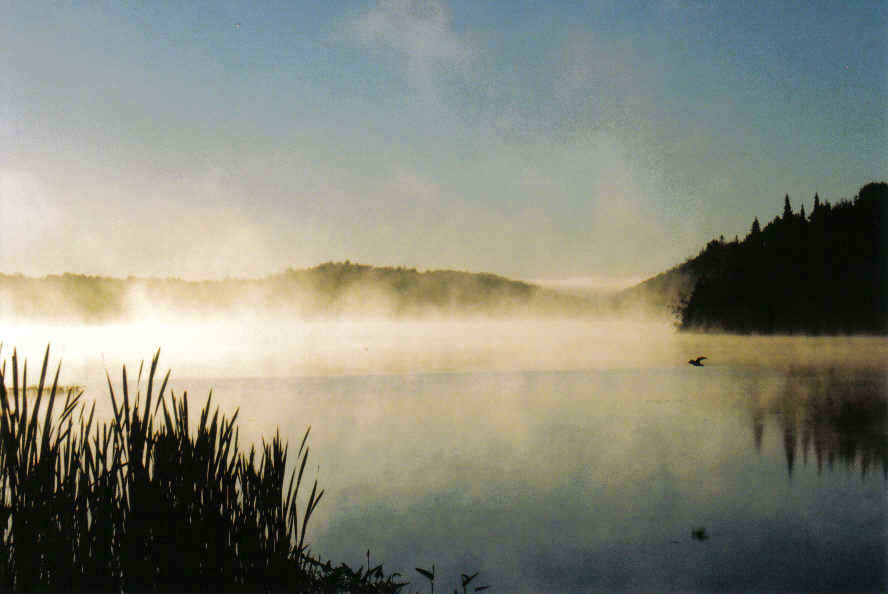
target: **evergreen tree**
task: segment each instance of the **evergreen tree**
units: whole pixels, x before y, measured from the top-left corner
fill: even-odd
[[[760,224],[757,218],[758,217],[755,217],[751,228],[750,235],[756,237],[754,236],[758,236],[761,232],[761,229]]]
[[[888,220],[888,184],[881,182],[864,185],[853,201],[841,200],[834,207],[816,194],[809,222],[803,204],[795,215],[786,194],[783,215],[762,227],[756,217],[745,241],[737,245],[713,241],[695,258],[682,265],[696,277],[693,290],[681,309],[681,328],[696,330],[716,329],[733,332],[881,333],[888,334]]]

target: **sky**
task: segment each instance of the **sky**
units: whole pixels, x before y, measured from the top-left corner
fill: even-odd
[[[754,216],[767,221],[782,211],[783,195],[809,209],[815,191],[830,201],[853,197],[861,185],[888,177],[888,2],[595,1],[577,2],[398,0],[359,2],[0,2],[0,272],[38,275],[68,272],[119,276],[250,277],[348,259],[367,264],[485,271],[525,279],[641,279],[680,263],[717,235],[745,235]]]

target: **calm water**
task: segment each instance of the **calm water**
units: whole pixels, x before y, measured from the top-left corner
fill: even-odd
[[[886,420],[884,376],[858,371],[849,381],[833,370],[809,369],[781,372],[691,366],[637,370],[512,373],[431,374],[268,380],[215,380],[217,393],[244,400],[245,423],[259,425],[274,414],[292,441],[311,423],[314,461],[329,495],[310,531],[316,553],[359,564],[367,548],[388,567],[418,578],[412,567],[435,565],[447,577],[481,570],[483,580],[507,592],[690,591],[879,591],[886,587]],[[692,539],[692,529],[706,529],[707,540]]]
[[[204,397],[210,386],[226,410],[241,409],[242,443],[279,429],[293,444],[311,424],[311,466],[327,494],[308,530],[314,551],[324,557],[358,566],[367,553],[427,591],[414,567],[438,567],[437,591],[452,592],[461,573],[482,572],[478,580],[500,592],[824,591],[882,591],[888,589],[888,389],[885,339],[740,338],[677,336],[658,327],[547,325],[528,326],[405,327],[338,327],[332,339],[312,345],[315,359],[292,345],[305,345],[308,329],[266,328],[262,337],[252,335],[251,362],[269,371],[264,377],[244,379],[243,352],[215,334],[202,359],[185,356],[211,330],[187,330],[164,361],[176,371],[180,360],[193,375],[174,379],[174,387]],[[79,361],[72,336],[112,349],[117,330],[63,331],[60,348],[80,374],[90,363]],[[684,361],[708,353],[708,366],[694,369]],[[310,374],[311,369],[336,370],[336,375]],[[221,362],[233,348],[237,356]],[[701,527],[705,538],[691,537]]]

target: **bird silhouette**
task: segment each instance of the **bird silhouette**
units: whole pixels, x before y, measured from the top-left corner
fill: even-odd
[[[697,358],[689,360],[688,363],[694,366],[704,366],[702,362],[701,361],[708,358],[705,356],[701,356]]]

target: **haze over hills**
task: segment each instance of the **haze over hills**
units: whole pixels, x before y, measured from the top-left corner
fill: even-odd
[[[555,285],[546,287],[491,274],[446,270],[419,271],[413,268],[371,266],[349,262],[332,262],[261,278],[191,281],[174,278],[119,278],[65,274],[35,278],[18,275],[0,275],[0,315],[58,321],[105,322],[148,313],[176,313],[202,317],[235,312],[257,312],[303,316],[371,315],[394,316],[439,315],[521,315],[570,316],[640,314],[676,317],[679,329],[755,333],[888,333],[888,272],[885,223],[888,206],[888,184],[880,182],[864,185],[853,200],[842,200],[833,205],[815,195],[811,214],[806,216],[804,205],[795,213],[787,195],[782,214],[762,228],[756,218],[747,237],[726,242],[724,237],[710,241],[697,256],[628,289],[580,292]]]
[[[422,271],[400,267],[377,267],[348,262],[329,262],[307,269],[290,269],[280,274],[256,279],[232,279],[208,281],[189,281],[173,278],[117,278],[68,274],[33,278],[20,275],[0,275],[0,314],[55,320],[73,319],[90,322],[110,321],[147,312],[161,313],[170,312],[204,315],[249,311],[308,316],[353,315],[496,314],[586,314],[595,306],[592,301],[535,285],[490,274],[446,270]]]

